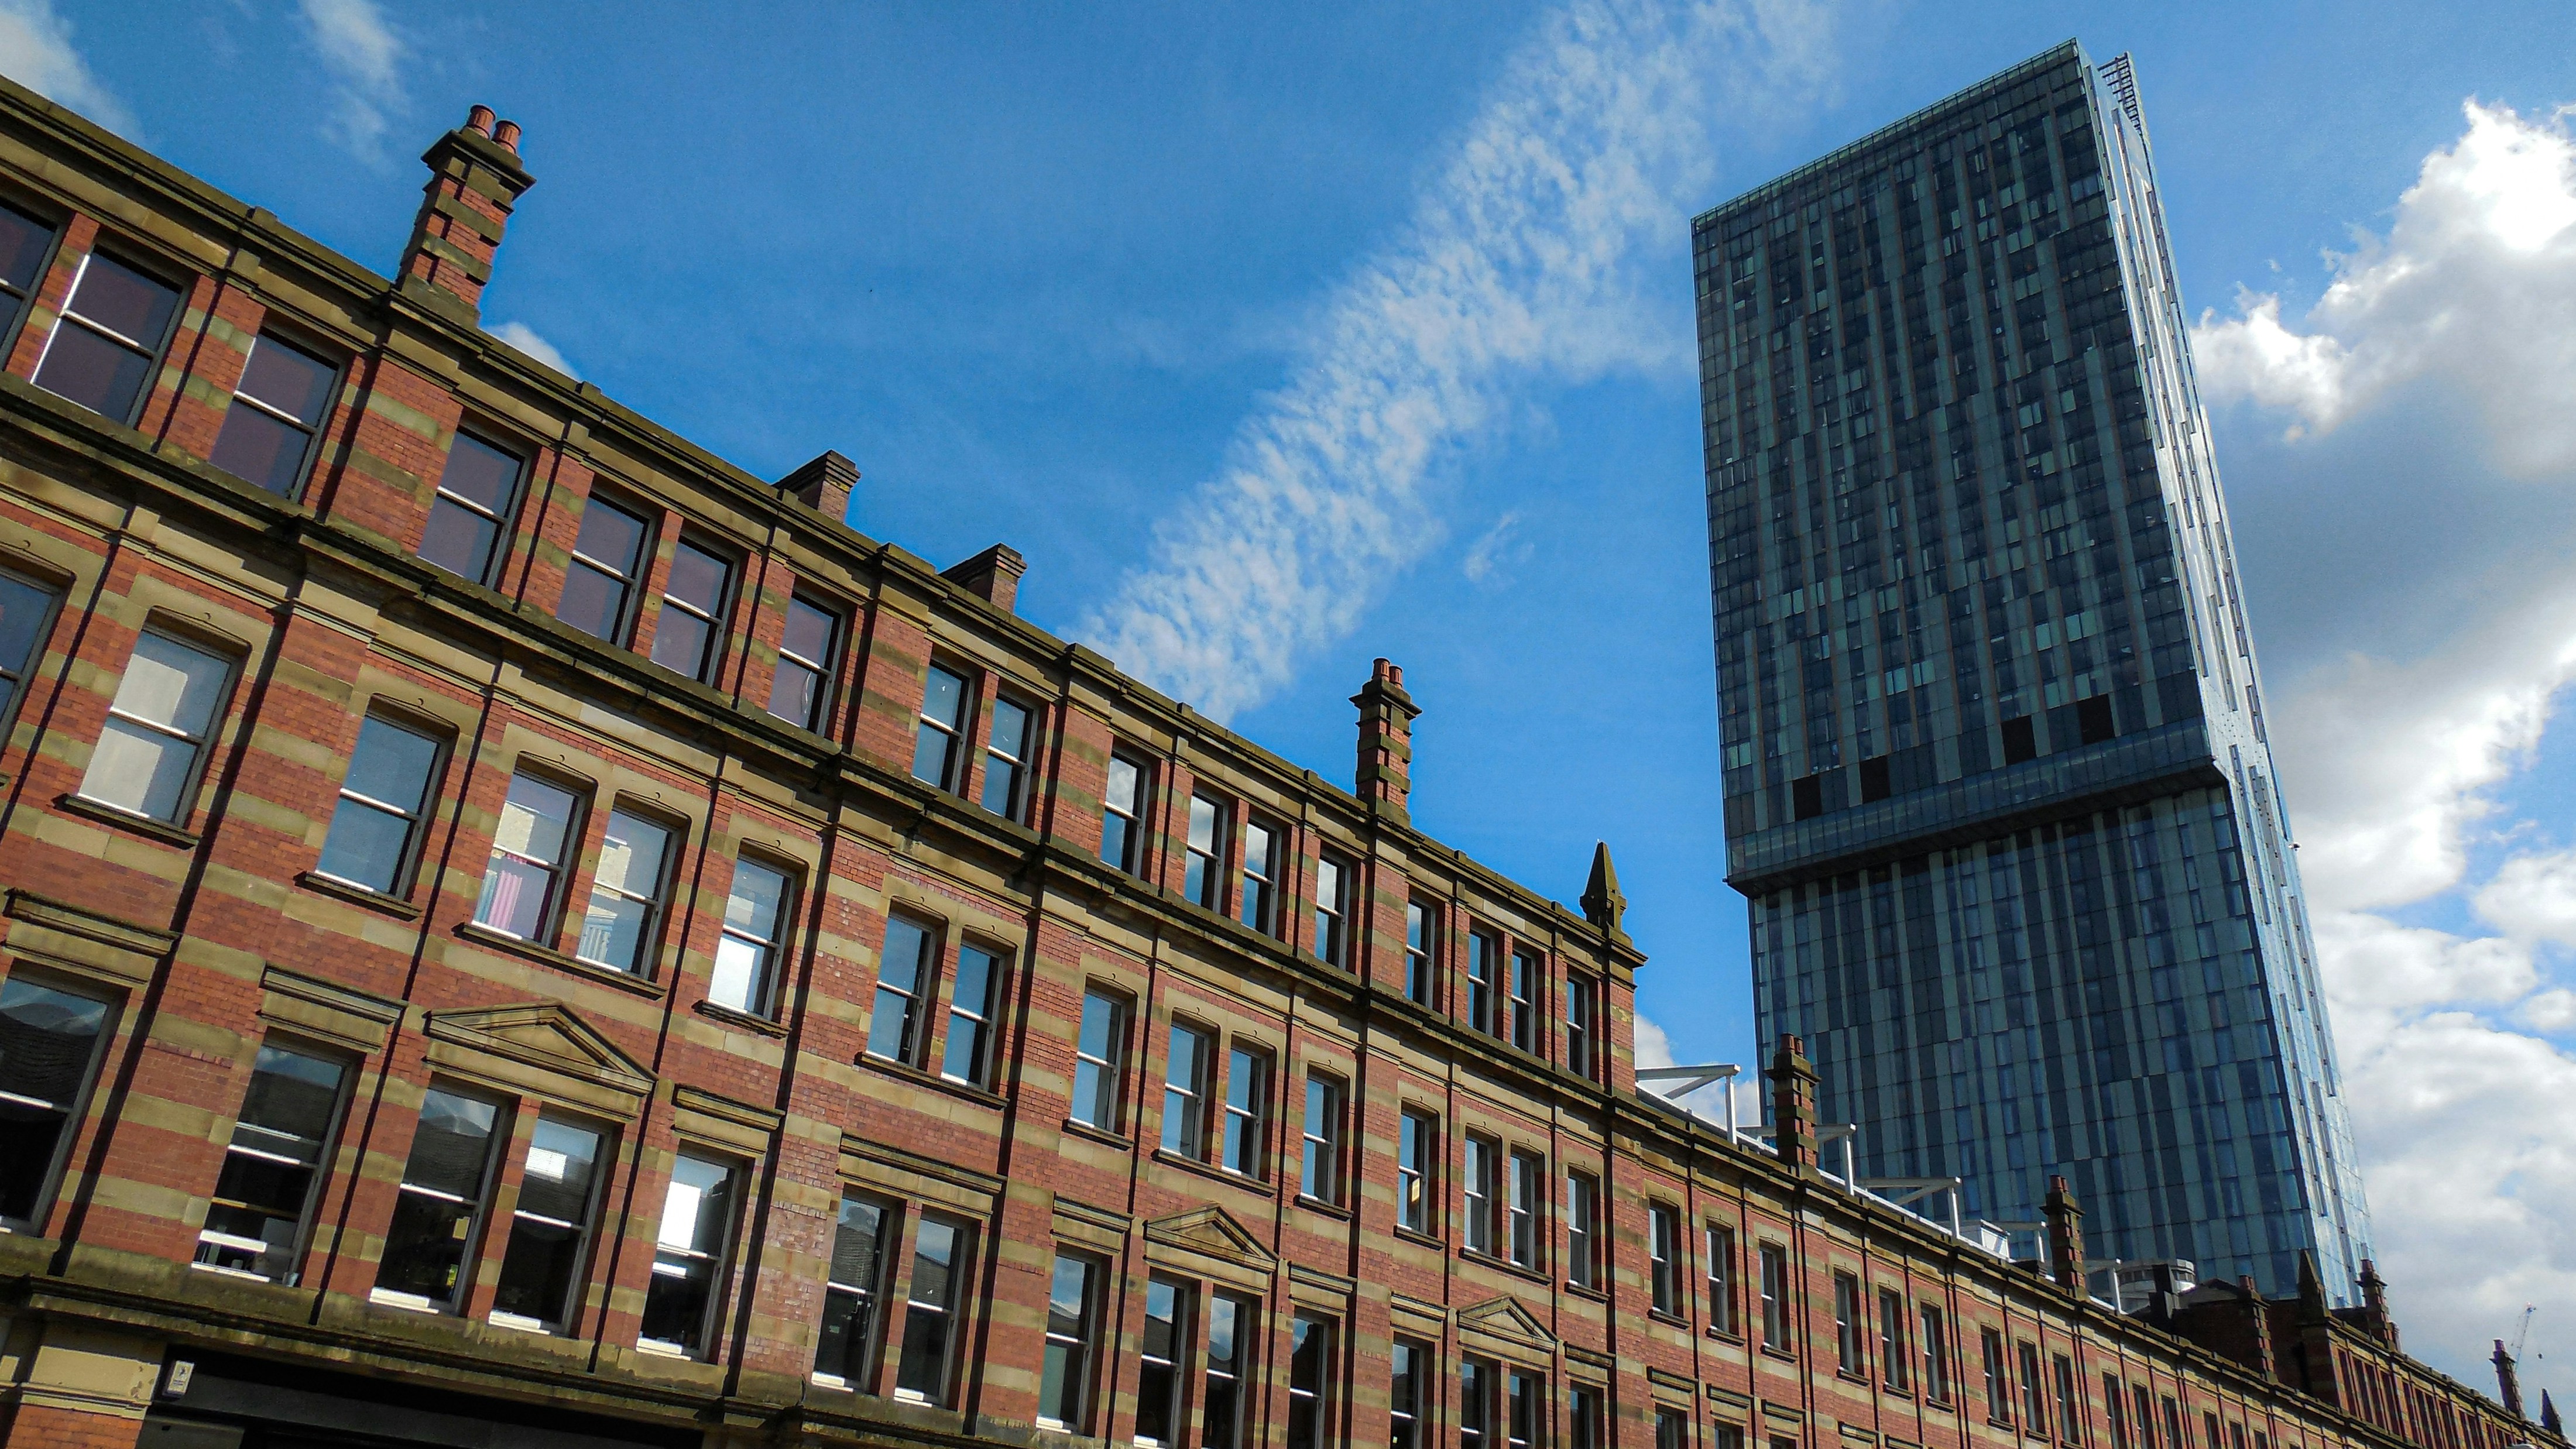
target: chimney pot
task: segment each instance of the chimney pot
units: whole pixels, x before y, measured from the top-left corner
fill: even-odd
[[[486,105],[476,104],[471,107],[465,126],[467,130],[486,136],[492,135],[495,116],[493,109]]]
[[[518,153],[522,127],[513,120],[501,120],[491,134],[498,145],[514,154]]]

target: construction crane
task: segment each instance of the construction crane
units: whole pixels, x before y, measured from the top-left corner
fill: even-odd
[[[2518,1363],[2523,1358],[2532,1320],[2536,1312],[2536,1304],[2526,1304],[2513,1345],[2512,1356]]]

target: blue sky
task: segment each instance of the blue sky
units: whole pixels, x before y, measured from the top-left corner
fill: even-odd
[[[1228,704],[1237,729],[1336,780],[1352,769],[1352,692],[1379,653],[1403,663],[1419,703],[1414,818],[1432,833],[1570,901],[1598,837],[1612,843],[1648,966],[1639,999],[1684,1060],[1744,1060],[1752,1050],[1742,902],[1723,886],[1686,217],[2066,37],[2135,55],[2186,298],[2217,313],[2203,360],[2260,643],[2286,737],[2314,748],[2284,762],[2316,897],[2350,916],[2324,936],[2350,1071],[2381,1073],[2389,1128],[2363,1127],[2386,1259],[2464,1373],[2523,1299],[2576,1286],[2576,1214],[2531,1183],[2576,1186],[2576,1136],[2516,1125],[2513,1081],[2454,1085],[2433,1116],[2418,1110],[2447,1053],[2511,1044],[2553,1080],[2576,1081],[2566,954],[2576,928],[2576,865],[2562,872],[2576,754],[2544,727],[2571,665],[2570,452],[2517,446],[2537,414],[2498,412],[2515,387],[2555,386],[2540,316],[2576,317],[2575,227],[2549,234],[2528,276],[2439,240],[2435,202],[2402,203],[2434,156],[2470,152],[2469,99],[2525,117],[2494,154],[2546,151],[2553,108],[2576,97],[2576,26],[2563,5],[1704,5],[1685,18],[1614,4],[1607,40],[1569,24],[1569,4],[762,6],[759,21],[688,5],[212,3],[197,7],[4,0],[0,64],[336,248],[389,270],[419,197],[418,152],[478,100],[521,122],[535,186],[513,223],[483,315],[527,330],[614,397],[765,476],[837,447],[863,469],[853,523],[944,565],[1002,539],[1030,557],[1021,612],[1074,638],[1133,640],[1163,598],[1231,619],[1216,658],[1260,660]],[[1368,503],[1357,518],[1257,520],[1226,501],[1247,449],[1359,386],[1439,399],[1421,461],[1388,461],[1356,496],[1322,464],[1298,476]],[[2430,312],[2326,295],[2339,277],[2367,292],[2375,254],[2428,257],[2468,295],[2504,276],[2538,299],[2493,321],[2533,334],[2506,365],[2413,345]],[[2449,1169],[2408,1144],[2475,1120],[2509,1221],[2404,1228]],[[1533,137],[1547,154],[1634,165],[1583,206],[1552,207],[1485,149]],[[1470,315],[1471,344],[1370,301],[1535,302],[1516,332]],[[1206,557],[1244,538],[1307,582],[1284,591]],[[2394,691],[2424,705],[2368,741],[2348,727]],[[1164,683],[1207,678],[1146,649],[1110,652]],[[1587,44],[1620,63],[1588,81],[1559,61]],[[2276,297],[2269,332],[2239,312],[2239,290]],[[2548,193],[2541,163],[2509,185]]]

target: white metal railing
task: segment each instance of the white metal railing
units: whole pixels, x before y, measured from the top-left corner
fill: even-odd
[[[1911,1216],[1989,1255],[2011,1262],[2015,1258],[2008,1226],[1963,1216],[1963,1178],[1955,1177],[1865,1179],[1858,1177],[1856,1158],[1857,1123],[1821,1124],[1815,1132],[1820,1149],[1840,1143],[1841,1172],[1837,1173],[1819,1162],[1819,1174],[1847,1192]],[[1776,1128],[1766,1124],[1744,1124],[1739,1121],[1734,1080],[1742,1071],[1736,1064],[1702,1064],[1638,1069],[1639,1095],[1694,1114],[1678,1100],[1710,1086],[1723,1086],[1724,1114],[1720,1123],[1730,1144],[1748,1150],[1768,1150],[1776,1138]],[[1947,1220],[1928,1215],[1917,1205],[1937,1196],[1948,1200]],[[1676,1084],[1668,1091],[1648,1091],[1656,1082]]]

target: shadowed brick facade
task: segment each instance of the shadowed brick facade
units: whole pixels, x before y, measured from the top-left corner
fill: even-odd
[[[433,146],[421,224],[390,282],[19,89],[0,84],[0,187],[27,266],[0,375],[0,650],[10,689],[0,773],[0,1437],[10,1449],[363,1445],[1131,1444],[1607,1449],[2132,1446],[2127,1393],[2174,1400],[2186,1437],[2133,1449],[2258,1449],[2503,1449],[2525,1426],[2395,1354],[2393,1331],[2299,1304],[2194,1295],[2157,1328],[1822,1177],[1793,1093],[1778,1157],[1636,1094],[1629,1029],[1636,953],[1605,853],[1576,912],[1419,834],[1406,813],[1414,701],[1391,665],[1362,688],[1356,795],[1275,757],[1012,615],[1019,555],[995,548],[946,573],[843,522],[857,470],[831,453],[775,484],[749,476],[481,333],[475,305],[527,176],[512,127],[482,111]],[[2069,1369],[2069,1413],[1990,1393],[1977,1356],[1987,1330]],[[1891,1295],[1896,1362],[1837,1367],[1836,1275]],[[1223,1344],[1240,1415],[1213,1414]],[[1461,1366],[1490,1372],[1480,1412]]]

